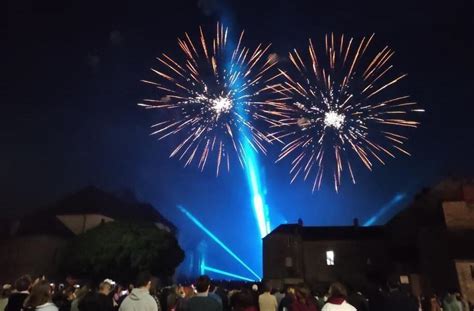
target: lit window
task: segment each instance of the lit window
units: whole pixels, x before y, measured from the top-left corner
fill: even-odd
[[[330,266],[334,265],[334,251],[331,250],[326,252],[326,262],[328,266]]]

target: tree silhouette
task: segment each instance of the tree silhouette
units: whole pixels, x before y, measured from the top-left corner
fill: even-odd
[[[104,223],[76,237],[67,245],[62,254],[61,269],[63,273],[73,275],[77,277],[99,280],[105,278],[111,278],[121,281],[132,281],[139,271],[149,271],[153,274],[163,279],[169,278],[173,275],[176,268],[184,258],[184,253],[173,234],[158,228],[152,224],[127,223],[114,221],[115,222]]]

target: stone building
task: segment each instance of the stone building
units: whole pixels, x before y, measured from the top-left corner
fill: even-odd
[[[0,266],[4,267],[0,273],[0,282],[12,281],[20,275],[27,273],[35,275],[47,275],[54,278],[57,272],[60,252],[61,248],[73,237],[97,226],[103,222],[108,222],[116,220],[154,223],[158,228],[175,233],[176,229],[174,225],[166,219],[151,205],[123,199],[94,187],[87,187],[79,192],[69,195],[52,205],[35,210],[31,213],[17,219],[2,220],[0,228]]]
[[[275,286],[304,282],[324,288],[330,282],[338,280],[364,287],[370,284],[382,284],[390,277],[397,277],[410,288],[415,295],[436,293],[443,294],[449,290],[458,290],[474,303],[474,183],[470,181],[447,180],[418,194],[410,205],[382,227],[360,227],[356,224],[350,227],[305,227],[300,224],[281,225],[263,239],[263,260],[264,278],[272,282]]]
[[[384,274],[388,263],[386,244],[386,236],[383,227],[360,227],[356,222],[352,227],[305,227],[300,224],[287,224],[279,226],[263,239],[263,261],[264,279],[270,281],[276,286],[305,282],[315,286],[325,287],[335,280],[343,280],[352,284],[366,284],[370,278],[377,278],[379,274]]]
[[[393,218],[386,226],[390,236],[391,248],[390,256],[396,263],[396,272],[412,276],[412,282],[415,292],[434,293],[443,293],[449,290],[455,289],[460,291],[474,303],[474,183],[470,181],[446,180],[437,185],[418,194],[411,205]]]

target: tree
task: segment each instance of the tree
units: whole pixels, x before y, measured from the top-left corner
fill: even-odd
[[[97,280],[107,277],[122,281],[129,281],[134,279],[139,271],[149,271],[153,274],[162,278],[168,278],[172,276],[176,268],[184,260],[184,253],[173,234],[158,228],[152,224],[125,223],[114,221],[108,223],[104,223],[76,237],[67,245],[62,254],[61,270],[65,273],[80,277],[91,278]]]

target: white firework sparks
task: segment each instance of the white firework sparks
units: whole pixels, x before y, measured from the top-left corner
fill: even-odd
[[[407,137],[396,131],[403,127],[416,128],[419,123],[407,118],[408,114],[422,112],[408,96],[393,97],[392,93],[387,91],[407,75],[391,75],[393,67],[388,62],[395,52],[386,47],[370,58],[365,58],[366,51],[373,37],[363,39],[357,44],[352,38],[348,39],[343,35],[338,39],[331,35],[325,37],[325,58],[319,59],[310,39],[307,55],[300,54],[296,49],[288,54],[293,67],[293,72],[280,70],[285,82],[271,86],[275,92],[286,95],[289,102],[289,110],[285,111],[278,130],[274,135],[278,139],[291,139],[284,146],[277,161],[291,156],[293,158],[290,172],[293,182],[298,175],[303,175],[306,180],[313,170],[314,176],[313,191],[320,188],[324,172],[331,172],[336,192],[341,184],[342,171],[348,172],[354,184],[355,180],[351,163],[354,158],[358,159],[371,171],[375,161],[385,164],[384,156],[395,157],[396,151],[409,155],[404,146]]]
[[[344,123],[345,117],[344,115],[339,113],[335,111],[329,111],[325,113],[324,119],[324,123],[327,127],[331,127],[337,130],[341,129]]]
[[[277,60],[267,55],[270,45],[264,46],[260,44],[253,50],[243,46],[243,31],[234,50],[230,49],[228,42],[228,29],[218,23],[215,36],[209,43],[201,28],[198,42],[194,42],[186,32],[184,39],[178,39],[179,46],[184,54],[184,58],[178,61],[163,53],[158,59],[162,66],[162,69],[151,69],[159,77],[158,81],[143,80],[143,82],[153,85],[159,90],[161,99],[146,99],[138,105],[151,109],[159,109],[166,118],[155,124],[153,134],[158,135],[160,139],[176,135],[180,137],[180,141],[173,149],[170,156],[184,160],[186,167],[195,161],[202,171],[211,157],[216,159],[216,176],[224,163],[230,171],[230,157],[237,159],[243,167],[245,160],[243,148],[244,144],[248,144],[255,150],[266,152],[264,144],[271,141],[266,134],[255,126],[255,121],[260,120],[272,125],[276,123],[276,119],[280,114],[276,108],[282,106],[266,83],[276,78],[269,75]]]

